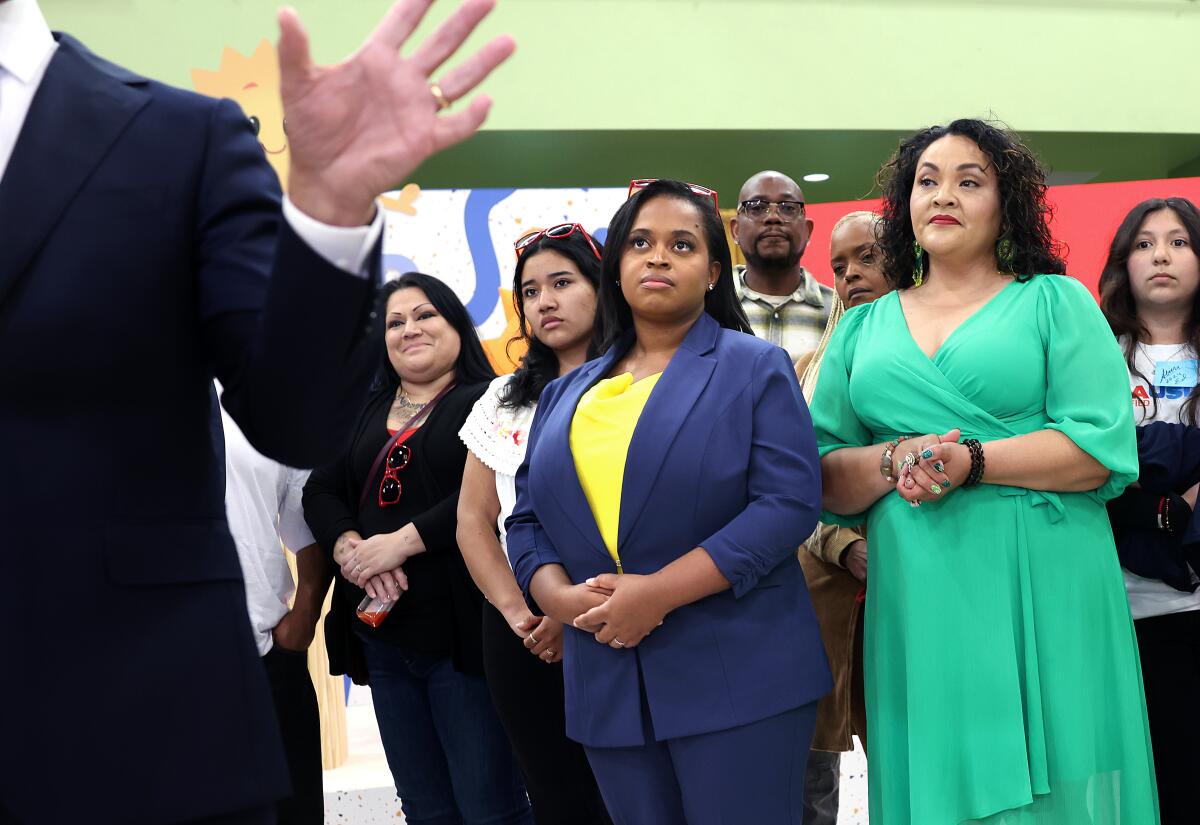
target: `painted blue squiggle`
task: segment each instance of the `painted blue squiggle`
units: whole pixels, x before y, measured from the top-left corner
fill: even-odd
[[[490,212],[494,206],[512,194],[514,189],[473,189],[467,199],[464,210],[465,232],[472,264],[475,270],[475,290],[466,307],[474,323],[478,325],[486,321],[494,309],[498,300],[498,291],[501,281],[499,267],[494,250],[488,223]]]

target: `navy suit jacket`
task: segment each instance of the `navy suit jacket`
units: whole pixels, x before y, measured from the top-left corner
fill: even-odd
[[[317,255],[281,221],[278,182],[237,104],[169,88],[106,63],[65,34],[60,42],[34,99],[0,187],[0,649],[5,659],[0,701],[0,818],[22,822],[169,823],[265,804],[288,790],[275,715],[249,627],[239,563],[225,522],[223,447],[211,379],[220,377],[227,407],[259,451],[293,466],[329,461],[345,445],[378,355],[373,282],[341,272]]]
[[[821,503],[820,470],[811,421],[785,351],[745,334],[722,329],[709,315],[702,313],[671,360],[643,409],[630,444],[621,495],[618,547],[625,573],[652,574],[698,546],[705,548],[732,588],[674,611],[632,651],[599,645],[591,635],[567,626],[563,635],[568,736],[590,747],[643,745],[638,663],[657,740],[721,730],[756,721],[815,701],[831,689],[830,673],[796,552],[815,527]],[[517,476],[517,505],[506,523],[508,552],[519,584],[527,595],[534,572],[544,564],[562,564],[574,583],[615,569],[578,479],[569,443],[570,426],[581,395],[609,373],[634,340],[630,334],[602,357],[551,383],[543,393],[532,425],[526,459]]]

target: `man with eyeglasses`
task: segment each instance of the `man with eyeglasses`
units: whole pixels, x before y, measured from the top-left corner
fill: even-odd
[[[784,348],[794,362],[818,345],[832,306],[833,289],[820,284],[800,263],[811,233],[812,223],[806,216],[803,193],[795,181],[779,172],[763,170],[747,180],[740,191],[737,214],[730,222],[732,234],[747,263],[744,267],[735,267],[735,287],[755,334]]]

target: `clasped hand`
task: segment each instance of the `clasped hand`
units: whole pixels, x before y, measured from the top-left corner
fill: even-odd
[[[969,449],[959,441],[962,432],[956,428],[944,434],[927,434],[902,441],[892,454],[898,468],[896,489],[900,496],[914,506],[919,506],[923,502],[943,499],[964,484],[971,470],[971,457]]]
[[[616,648],[633,648],[662,623],[668,610],[654,576],[631,574],[603,574],[587,580],[584,585],[590,592],[606,597],[603,602],[576,617],[573,623],[575,627],[593,634],[597,642]]]
[[[426,550],[415,525],[411,523],[394,532],[378,534],[363,540],[356,532],[348,531],[339,538],[334,550],[334,560],[339,565],[342,576],[348,581],[362,588],[373,598],[396,600],[408,587],[408,580],[401,566],[407,559]]]

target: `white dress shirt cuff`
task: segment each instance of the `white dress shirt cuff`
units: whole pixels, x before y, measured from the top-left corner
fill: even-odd
[[[357,227],[342,227],[325,224],[307,215],[294,205],[285,194],[282,207],[284,217],[299,237],[303,240],[319,255],[335,267],[358,277],[368,277],[367,259],[382,231],[384,221],[383,210],[377,208],[375,216],[369,225]]]

